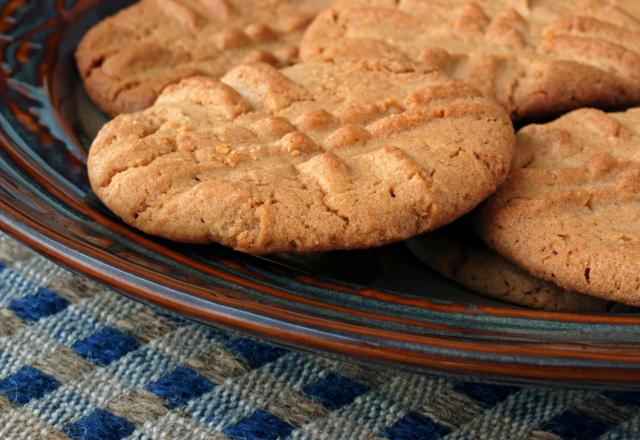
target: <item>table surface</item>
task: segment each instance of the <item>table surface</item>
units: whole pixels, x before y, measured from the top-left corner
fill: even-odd
[[[133,301],[56,266],[0,232],[0,439],[9,439],[251,439],[440,439],[640,439],[640,393],[491,385],[432,378],[379,367],[354,364],[276,347],[192,322]]]

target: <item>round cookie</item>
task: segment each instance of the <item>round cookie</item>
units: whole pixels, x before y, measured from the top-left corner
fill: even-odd
[[[333,59],[368,56],[424,62],[496,99],[509,113],[514,121],[528,121],[558,115],[576,108],[588,106],[611,109],[640,104],[640,2],[633,0],[620,1],[594,0],[535,1],[517,0],[338,0],[334,8],[319,14],[305,34],[301,47],[301,59]]]
[[[217,242],[251,253],[300,252],[371,247],[399,240],[439,227],[470,211],[501,184],[509,171],[515,143],[512,125],[503,109],[470,87],[412,65],[378,60],[337,63],[302,63],[279,71],[269,65],[257,63],[235,67],[220,80],[198,76],[168,87],[153,106],[142,112],[118,116],[100,131],[91,148],[88,164],[90,182],[97,196],[124,221],[148,233],[179,241],[196,243]]]
[[[543,310],[581,312],[606,312],[616,303],[562,289],[550,282],[537,278],[488,248],[461,224],[455,223],[432,232],[409,239],[406,243],[414,255],[429,267],[448,279],[452,280],[480,294],[514,304]]]
[[[299,44],[303,31],[315,15],[330,4],[330,0],[281,0],[269,1],[231,0],[142,0],[97,24],[82,39],[76,53],[78,69],[89,95],[100,108],[110,115],[141,110],[151,105],[166,85],[177,82],[181,79],[199,74],[220,77],[233,66],[246,62],[265,62],[278,66],[286,66],[297,60]]]
[[[513,171],[505,184],[475,215],[475,226],[481,238],[501,254],[537,276],[572,290],[631,305],[640,305],[640,163],[640,109],[608,114],[592,109],[580,109],[544,125],[529,125],[517,133],[517,151]]]

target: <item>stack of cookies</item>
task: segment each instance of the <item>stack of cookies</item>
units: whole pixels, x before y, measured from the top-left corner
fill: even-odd
[[[274,0],[143,0],[91,28],[76,50],[79,72],[93,101],[114,119],[102,128],[92,145],[88,163],[90,181],[97,196],[124,221],[149,234],[188,243],[220,243],[248,253],[309,252],[372,247],[406,239],[416,255],[436,271],[476,291],[521,305],[552,310],[607,311],[615,302],[640,306],[640,181],[640,108],[640,64],[640,3],[635,0]]]

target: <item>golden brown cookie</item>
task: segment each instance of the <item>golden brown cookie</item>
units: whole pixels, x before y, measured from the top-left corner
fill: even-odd
[[[466,213],[493,192],[506,176],[512,159],[515,139],[511,122],[502,108],[470,87],[415,66],[379,60],[337,63],[302,63],[280,71],[265,63],[235,67],[220,80],[198,76],[168,87],[153,106],[140,113],[120,115],[101,130],[91,148],[88,164],[91,184],[98,197],[123,220],[148,233],[179,241],[199,243],[217,242],[251,253],[363,248],[400,240],[443,225]]]
[[[289,65],[297,59],[299,41],[306,26],[315,15],[329,5],[330,0],[263,0],[259,1],[241,0],[142,0],[137,3],[102,21],[88,32],[79,44],[76,55],[79,71],[90,96],[100,108],[110,115],[141,110],[151,105],[165,86],[187,77],[199,74],[220,77],[232,67],[243,62],[264,62],[279,66]]]
[[[503,255],[537,276],[569,289],[632,305],[640,305],[640,158],[640,109],[608,114],[592,109],[579,109],[545,125],[531,125],[519,130],[517,137],[518,147],[513,171],[505,184],[477,213],[475,224],[482,239]]]
[[[319,14],[306,32],[301,48],[301,59],[333,59],[368,56],[421,61],[496,98],[510,114],[514,121],[527,121],[555,115],[580,107],[588,106],[611,109],[640,104],[640,2],[633,0],[616,1],[592,0],[537,1],[527,0],[337,0],[336,7]]]
[[[480,294],[518,305],[544,310],[583,312],[607,312],[615,303],[563,289],[550,282],[538,278],[488,248],[477,238],[467,230],[468,226],[456,223],[413,238],[406,242],[412,253],[429,267],[444,276]]]

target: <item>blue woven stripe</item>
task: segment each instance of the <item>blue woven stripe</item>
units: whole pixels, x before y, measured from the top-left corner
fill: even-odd
[[[227,428],[223,431],[229,438],[240,440],[274,440],[286,437],[292,431],[293,426],[272,414],[265,411],[258,410],[250,416],[242,420],[236,424]]]
[[[357,397],[365,393],[368,388],[364,385],[338,374],[332,373],[326,377],[304,388],[304,392],[306,393],[329,409],[334,410],[352,402]]]
[[[568,410],[563,413],[555,417],[542,426],[542,429],[559,435],[562,439],[589,440],[595,440],[609,430],[615,427],[615,424],[604,420],[595,418],[575,410]]]
[[[176,407],[184,404],[193,399],[198,397],[214,388],[214,384],[188,367],[179,367],[148,386],[147,389],[160,397],[166,399],[167,403],[172,407]]]
[[[72,347],[79,355],[99,365],[107,365],[139,347],[139,342],[132,337],[112,327],[105,327],[87,337],[74,343]]]
[[[519,388],[511,386],[492,385],[480,383],[463,382],[456,385],[453,389],[470,397],[481,406],[485,408],[489,408],[504,400],[511,394],[517,391]]]
[[[630,405],[640,406],[640,392],[616,391],[607,391],[602,394],[615,401],[623,404]]]
[[[36,321],[40,319],[60,312],[68,306],[69,302],[64,298],[52,291],[44,288],[39,288],[36,292],[14,300],[10,303],[9,308],[19,317],[27,321]]]
[[[416,440],[431,439],[435,440],[441,438],[451,431],[448,428],[438,423],[419,413],[410,413],[382,433],[383,436],[392,440]]]
[[[116,416],[102,409],[98,409],[91,414],[82,418],[76,422],[70,424],[64,428],[64,432],[71,438],[75,440],[119,440],[131,434],[135,428],[134,424],[124,418]]]
[[[53,391],[59,387],[58,381],[54,378],[46,374],[31,366],[26,366],[8,377],[0,381],[0,395],[4,395],[8,400],[17,405],[23,405],[34,399],[39,398]]]
[[[261,343],[244,338],[232,338],[226,341],[227,346],[247,361],[251,367],[258,368],[269,362],[276,360],[280,356],[284,355],[287,351],[281,348]]]

